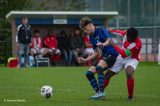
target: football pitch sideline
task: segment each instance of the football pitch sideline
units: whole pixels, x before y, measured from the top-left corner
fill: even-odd
[[[12,69],[6,68],[0,68],[0,106],[160,106],[160,66],[155,63],[140,63],[135,73],[135,101],[127,101],[127,93],[126,78],[124,70],[119,74],[115,76],[111,79],[110,83],[107,89],[105,90],[106,96],[105,100],[88,100],[89,97],[95,94],[93,90],[90,86],[88,81],[85,76],[85,71],[87,71],[88,67],[59,67],[37,68],[16,68]],[[48,99],[45,98],[40,95],[40,88],[45,85],[49,85],[53,87],[54,91],[52,97]]]

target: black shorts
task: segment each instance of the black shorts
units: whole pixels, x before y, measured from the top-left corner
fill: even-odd
[[[104,69],[111,68],[115,63],[117,58],[118,57],[112,54],[104,54],[103,56],[102,54],[101,60],[103,60],[107,63],[108,67]],[[98,62],[96,62],[92,65],[94,66],[97,66]]]

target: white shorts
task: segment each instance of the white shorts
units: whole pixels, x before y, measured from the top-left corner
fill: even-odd
[[[50,53],[55,52],[53,53],[58,54],[62,52],[58,49],[52,48],[48,50],[50,51],[48,52],[52,52]]]
[[[38,49],[34,48],[30,48],[32,49],[30,50],[34,52],[34,54],[43,54],[46,49],[47,48],[42,48]]]
[[[93,48],[86,48],[84,52],[86,53],[84,54],[92,54],[94,52]]]
[[[134,72],[135,71],[139,62],[139,61],[133,58],[132,59],[130,58],[122,58],[120,54],[117,58],[116,62],[115,63],[110,69],[112,71],[116,73],[118,73],[122,70],[127,68],[128,66],[132,66],[134,68]]]

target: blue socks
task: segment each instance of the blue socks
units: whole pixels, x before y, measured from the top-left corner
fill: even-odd
[[[101,66],[96,66],[96,68],[98,75],[98,79],[99,91],[103,92],[104,88],[104,81],[105,77],[103,73],[103,69],[104,70]]]
[[[104,88],[104,81],[105,77],[103,73],[104,69],[100,66],[96,66],[96,70],[98,74],[98,84],[93,72],[89,71],[86,72],[86,76],[90,83],[90,84],[95,91],[96,92],[101,91],[99,92],[103,92]]]
[[[87,71],[86,74],[87,79],[89,80],[90,84],[95,91],[96,92],[100,91],[99,90],[99,89],[96,78],[95,77],[93,72],[89,71]]]

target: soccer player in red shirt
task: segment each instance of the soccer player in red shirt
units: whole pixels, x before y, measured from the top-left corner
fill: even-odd
[[[48,35],[46,35],[45,39],[44,37],[44,42],[45,46],[49,49],[49,54],[51,54],[51,59],[53,60],[54,64],[53,65],[55,65],[55,63],[59,61],[61,57],[61,51],[57,48],[58,46],[58,42],[56,36],[55,34],[54,36],[52,29],[49,29],[48,31]]]
[[[120,55],[118,56],[116,61],[114,65],[106,72],[105,77],[104,87],[107,87],[109,83],[110,78],[116,74],[117,74],[124,68],[126,72],[127,80],[128,96],[128,100],[134,100],[133,96],[134,90],[134,77],[133,75],[139,62],[139,56],[142,45],[140,38],[138,36],[138,31],[134,28],[130,28],[124,31],[122,30],[115,30],[109,29],[109,32],[113,34],[118,35],[123,37],[123,44],[122,48],[121,48],[114,43],[113,40],[110,40],[110,45],[112,45]]]

